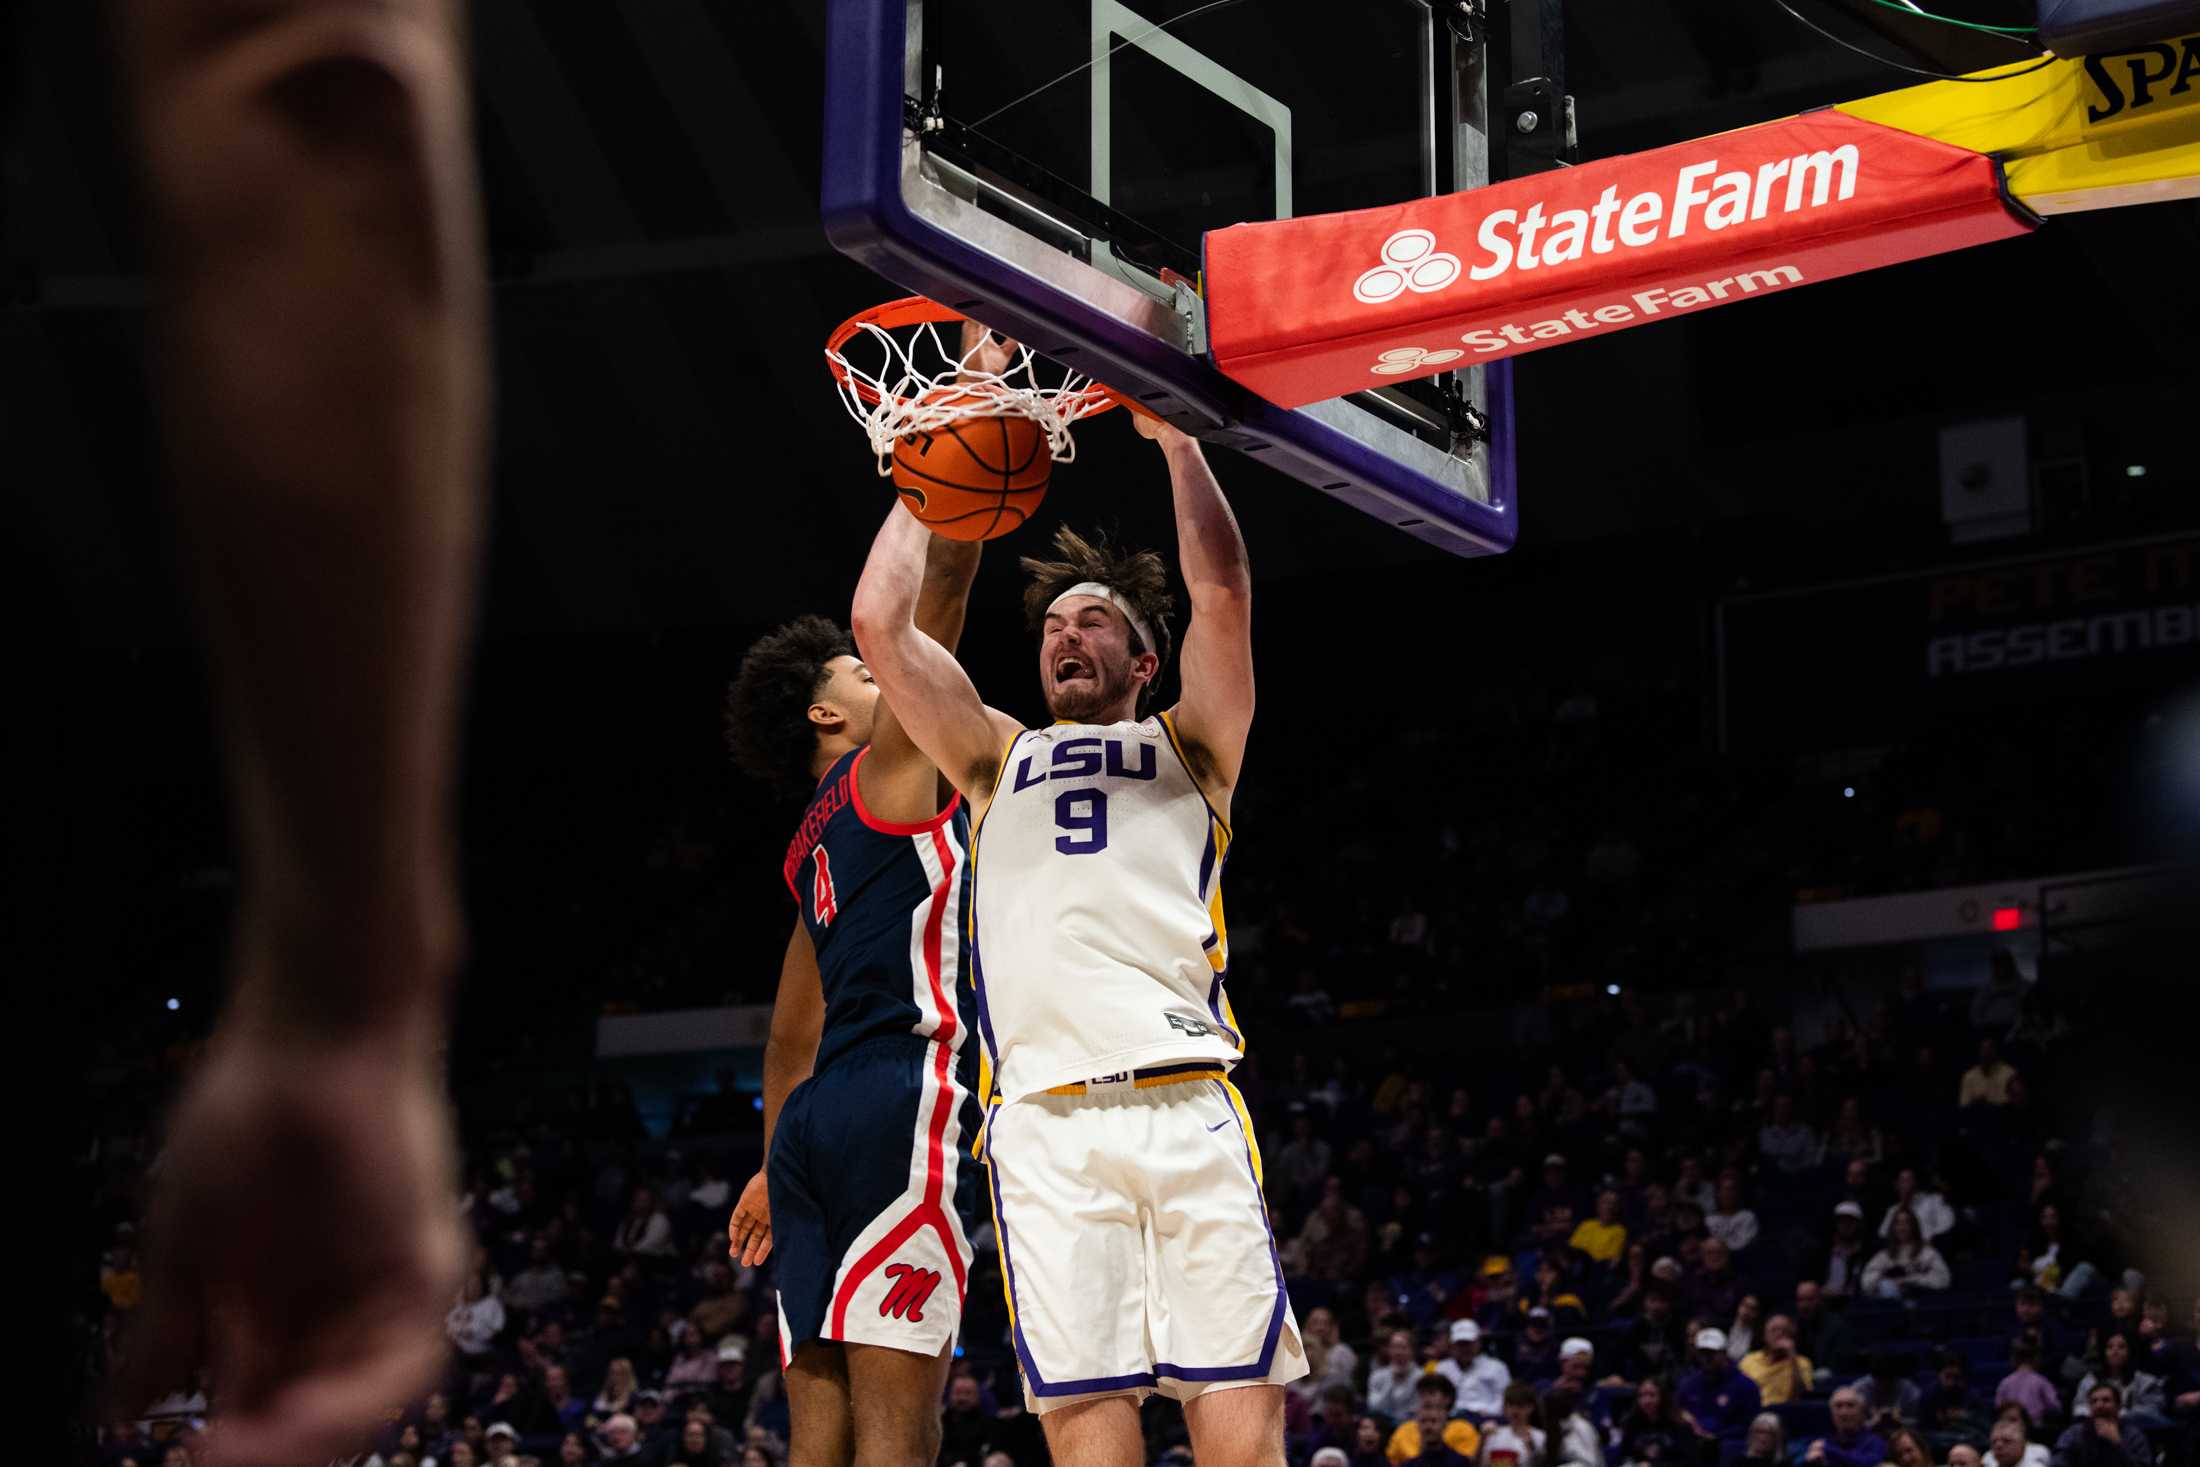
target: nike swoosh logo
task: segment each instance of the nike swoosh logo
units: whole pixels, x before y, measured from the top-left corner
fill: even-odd
[[[1217,1131],[1231,1123],[1227,1117],[1225,1120],[1207,1128],[1211,1133]]]

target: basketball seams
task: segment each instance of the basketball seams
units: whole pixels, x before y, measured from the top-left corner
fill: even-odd
[[[1037,424],[1023,418],[1003,415],[962,421],[911,434],[898,442],[891,457],[895,488],[912,514],[937,532],[954,539],[991,539],[1024,524],[1047,490],[1052,460]],[[1000,438],[997,447],[989,440],[988,421]],[[1018,435],[1022,435],[1024,454],[1017,458]]]

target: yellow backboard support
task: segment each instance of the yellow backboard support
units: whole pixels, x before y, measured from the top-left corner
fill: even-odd
[[[2200,32],[2122,51],[2055,61],[2042,68],[2030,61],[1972,74],[1987,82],[1936,82],[1839,105],[1844,113],[1994,156],[2002,164],[2007,190],[2018,202],[2043,215],[2200,196]]]

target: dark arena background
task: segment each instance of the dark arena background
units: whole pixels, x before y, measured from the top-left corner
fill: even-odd
[[[2088,1413],[2087,1377],[2118,1384],[2135,1461],[2200,1462],[2200,1155],[2190,861],[2200,840],[2200,208],[2176,201],[2074,215],[2015,239],[1520,357],[1518,548],[1461,561],[1226,449],[1210,450],[1255,568],[1260,706],[1233,814],[1229,970],[1280,1256],[1315,1369],[1287,1398],[1290,1467],[1371,1467],[1420,1455],[1415,1384],[1441,1365],[1479,1442],[1501,1416],[1475,1352],[1546,1394],[1580,1338],[1596,1466],[1790,1457],[1877,1467],[1904,1426],[1929,1464],[1995,1459],[1998,1403],[2033,1399],[2026,1437],[2049,1448]],[[726,1264],[727,1209],[760,1161],[761,1053],[791,911],[779,864],[799,811],[729,765],[725,689],[751,640],[801,611],[842,620],[890,492],[834,397],[818,346],[837,321],[902,291],[832,250],[819,225],[822,6],[475,0],[471,57],[493,289],[494,499],[462,744],[463,885],[470,940],[448,1055],[476,1251],[444,1390],[396,1410],[364,1462],[611,1461],[786,1467],[771,1271]],[[236,869],[206,674],[182,580],[145,367],[153,286],[98,5],[34,0],[7,19],[5,193],[0,195],[0,460],[23,667],[9,703],[11,876],[34,1072],[54,1071],[66,1174],[38,1181],[63,1313],[37,1339],[71,1377],[6,1460],[190,1465],[223,1383],[199,1374],[119,1428],[94,1408],[142,1289],[137,1238],[167,1110],[221,1010]],[[1643,150],[1905,84],[1764,5],[1574,2],[1565,36],[1585,155]],[[1043,723],[1016,562],[1067,523],[1174,550],[1166,472],[1121,413],[1089,423],[1033,523],[985,551],[961,658],[1017,718]],[[1020,1398],[992,1238],[982,1235],[944,1420],[940,1467],[1037,1467],[1046,1449]],[[1190,1461],[1181,1412],[1157,1398],[1143,1409],[1149,1461]],[[1881,1252],[1904,1202],[1930,1232],[1932,1267]],[[1735,1406],[1744,1379],[1781,1429],[1776,1449]],[[1883,1455],[1848,1455],[1850,1388]],[[2046,1381],[2039,1401],[2015,1372],[2020,1340]],[[1668,1386],[1702,1430],[1645,1403]]]

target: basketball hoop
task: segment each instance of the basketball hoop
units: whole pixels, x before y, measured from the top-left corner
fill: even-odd
[[[938,328],[966,320],[963,314],[920,295],[876,306],[843,322],[826,340],[825,355],[849,414],[864,428],[882,477],[889,475],[895,444],[915,434],[935,433],[968,420],[1020,416],[1038,425],[1054,462],[1070,462],[1075,453],[1071,424],[1119,404],[1113,392],[1080,372],[1062,368],[1059,382],[1043,385],[1038,372],[1040,360],[1029,347],[1018,344],[1009,366],[997,373],[969,366],[981,347],[964,354],[945,345]],[[870,371],[852,361],[847,351],[859,336],[867,338],[878,368]]]

